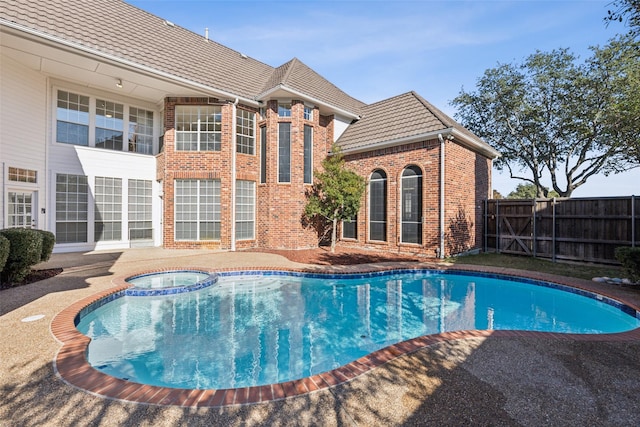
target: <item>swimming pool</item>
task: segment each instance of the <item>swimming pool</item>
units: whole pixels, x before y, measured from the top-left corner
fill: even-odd
[[[88,362],[103,373],[132,382],[175,388],[198,389],[227,389],[279,383],[307,377],[334,369],[389,345],[415,337],[459,330],[520,330],[586,334],[623,332],[640,327],[640,320],[636,311],[613,300],[594,294],[549,283],[503,276],[432,270],[408,270],[379,272],[355,275],[330,275],[273,271],[229,272],[217,274],[217,282],[194,292],[145,296],[114,295],[109,302],[97,301],[76,317],[77,329],[91,339],[87,353]]]

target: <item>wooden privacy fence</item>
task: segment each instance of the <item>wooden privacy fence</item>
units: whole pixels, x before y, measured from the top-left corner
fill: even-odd
[[[557,260],[567,260],[603,263],[617,263],[614,253],[616,246],[640,246],[640,197],[630,196],[626,197],[533,199],[522,200],[508,199],[498,199],[486,200],[484,208],[484,250],[546,258]]]

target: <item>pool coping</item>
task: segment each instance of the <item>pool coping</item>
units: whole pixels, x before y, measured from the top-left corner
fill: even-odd
[[[626,332],[603,334],[572,334],[545,332],[493,330],[465,330],[422,336],[394,344],[369,354],[336,369],[301,379],[276,384],[230,389],[184,389],[140,384],[110,376],[90,366],[86,358],[86,353],[90,340],[76,329],[75,320],[81,311],[104,298],[112,297],[132,287],[125,279],[133,275],[129,275],[112,278],[114,287],[79,300],[63,310],[54,317],[50,326],[52,334],[62,345],[55,356],[53,362],[56,375],[69,385],[99,397],[127,402],[161,406],[198,407],[219,407],[276,401],[338,386],[406,354],[412,353],[441,342],[472,338],[500,337],[505,338],[542,338],[566,341],[640,341],[640,327]],[[508,270],[479,266],[465,266],[427,265],[419,263],[399,263],[380,265],[370,264],[345,267],[280,268],[268,267],[246,267],[215,269],[189,266],[189,270],[199,270],[210,273],[218,273],[244,271],[281,271],[290,273],[351,275],[400,270],[447,270],[491,274],[547,282],[601,295],[623,304],[639,312],[640,308],[618,296],[609,295],[600,288],[589,288],[589,282],[562,276],[550,276],[543,273]],[[172,267],[141,272],[137,275],[158,273],[177,270]]]

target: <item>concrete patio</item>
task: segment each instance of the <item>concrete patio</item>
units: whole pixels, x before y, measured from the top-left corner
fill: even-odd
[[[206,266],[212,268],[261,267],[307,268],[278,255],[258,253],[166,250],[154,248],[80,254],[56,254],[39,268],[64,267],[63,273],[53,278],[21,287],[0,291],[0,332],[2,339],[0,373],[2,398],[0,402],[0,425],[14,426],[121,425],[149,426],[198,425],[348,425],[524,425],[575,425],[624,426],[640,424],[640,333],[635,332],[614,336],[574,339],[548,334],[477,338],[459,338],[437,344],[397,358],[344,384],[307,394],[267,403],[211,408],[145,405],[103,398],[68,385],[56,375],[52,362],[61,345],[50,332],[50,324],[55,315],[76,301],[112,287],[112,278],[161,268]],[[573,284],[619,298],[636,307],[640,307],[640,291],[574,279]],[[42,319],[26,323],[21,320],[34,315],[45,315]]]

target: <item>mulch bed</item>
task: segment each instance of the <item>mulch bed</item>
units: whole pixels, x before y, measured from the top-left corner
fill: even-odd
[[[51,269],[36,270],[32,270],[29,274],[23,281],[15,283],[7,284],[0,284],[0,289],[5,289],[24,285],[36,282],[42,280],[50,278],[62,273],[63,269],[61,268],[53,268]]]

